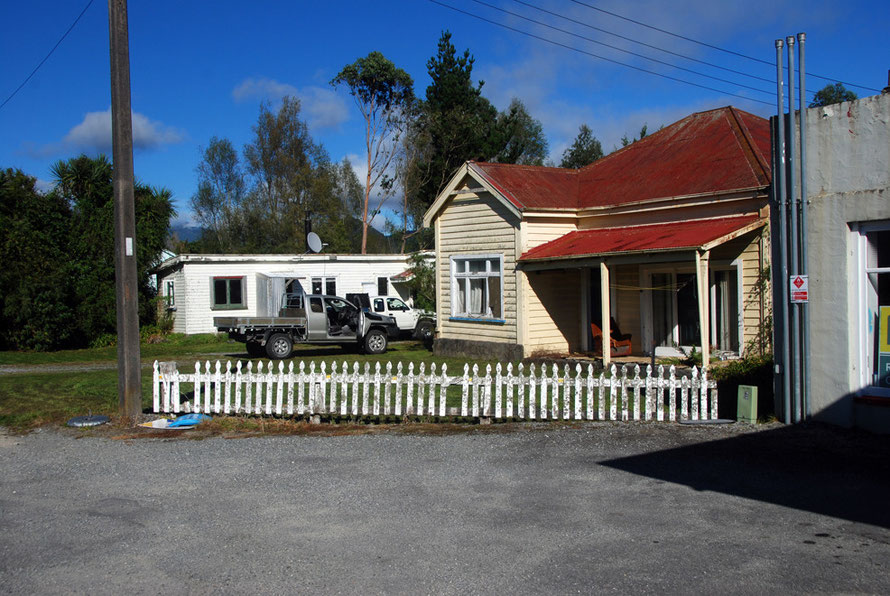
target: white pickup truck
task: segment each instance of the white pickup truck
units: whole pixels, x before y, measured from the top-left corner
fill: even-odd
[[[373,296],[363,293],[359,294],[347,294],[347,299],[356,304],[368,312],[393,318],[399,330],[399,334],[404,337],[409,336],[420,340],[427,344],[431,344],[435,331],[436,321],[435,314],[410,307],[401,298],[394,296]]]

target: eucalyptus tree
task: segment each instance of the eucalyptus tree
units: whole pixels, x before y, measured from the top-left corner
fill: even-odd
[[[365,57],[345,66],[331,82],[332,86],[346,85],[364,119],[365,129],[366,171],[364,197],[361,216],[362,224],[361,253],[365,253],[367,249],[368,228],[390,191],[391,185],[380,183],[384,182],[400,147],[399,140],[404,131],[410,107],[413,101],[413,80],[408,73],[397,67],[380,52],[373,51]],[[375,187],[380,189],[381,194],[374,207],[370,207],[371,193]]]

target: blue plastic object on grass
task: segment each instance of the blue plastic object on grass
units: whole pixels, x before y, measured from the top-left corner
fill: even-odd
[[[212,419],[211,417],[200,413],[193,413],[180,416],[170,422],[167,426],[167,428],[185,427],[194,426],[203,421]]]

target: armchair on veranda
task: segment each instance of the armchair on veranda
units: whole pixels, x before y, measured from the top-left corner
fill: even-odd
[[[610,354],[612,357],[629,355],[631,351],[631,335],[627,334],[619,334],[617,339],[615,336],[610,337]],[[594,343],[594,354],[603,355],[603,337],[602,330],[595,323],[591,323],[590,325]],[[617,328],[614,325],[612,329]]]

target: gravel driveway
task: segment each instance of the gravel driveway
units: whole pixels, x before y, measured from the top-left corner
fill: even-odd
[[[491,593],[885,593],[890,583],[890,452],[887,439],[821,427],[688,426],[662,423],[592,423],[568,426],[538,424],[439,436],[388,433],[340,437],[296,436],[240,439],[122,440],[82,436],[67,430],[43,430],[21,437],[0,433],[0,591],[5,593],[194,594],[227,593]]]

